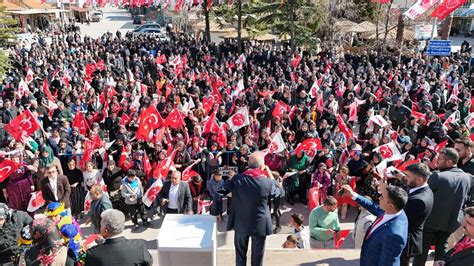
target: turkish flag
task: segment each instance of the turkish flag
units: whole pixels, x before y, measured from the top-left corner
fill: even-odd
[[[415,159],[413,160],[412,160],[405,162],[398,166],[396,168],[401,171],[406,171],[406,167],[413,164],[422,162],[419,160],[421,159]]]
[[[205,110],[206,114],[207,115],[213,107],[215,103],[215,102],[213,97],[204,97],[202,101],[202,105],[204,110]]]
[[[279,100],[275,105],[273,109],[272,114],[273,117],[277,117],[281,118],[283,114],[285,111],[288,112],[290,111],[290,107],[286,104],[283,102]]]
[[[458,121],[458,116],[457,118],[456,112],[454,112],[444,121],[443,126],[446,130],[448,129],[448,125],[451,123]],[[442,119],[441,116],[440,119]]]
[[[144,194],[142,200],[143,204],[144,204],[148,207],[150,207],[155,200],[163,185],[162,180],[161,178],[157,178],[156,180]]]
[[[194,176],[198,176],[200,174],[193,170],[192,171],[192,167],[199,161],[195,161],[185,169],[182,172],[182,181],[187,182]]]
[[[4,158],[0,164],[0,182],[2,182],[11,174],[18,169],[21,165],[21,164],[15,162]]]
[[[411,115],[412,116],[418,119],[421,119],[425,117],[425,114],[412,110]]]
[[[45,204],[45,201],[42,195],[42,192],[40,191],[35,191],[37,192],[32,192],[31,195],[27,209],[28,212],[34,212],[40,208]]]
[[[271,140],[271,142],[268,146],[268,153],[270,154],[275,153],[279,153],[283,152],[286,148],[285,142],[284,141],[281,135],[281,133],[277,133],[275,134],[274,134]]]
[[[80,163],[81,168],[84,168],[86,163],[92,159],[92,155],[94,150],[94,142],[86,138],[83,144],[84,152],[81,160]]]
[[[101,70],[99,71],[103,71],[105,68],[104,60],[103,59],[99,59],[96,64],[96,69]]]
[[[20,142],[23,136],[29,136],[39,129],[40,129],[40,126],[36,119],[30,111],[26,110],[15,118],[8,124],[4,126],[4,129],[16,140]]]
[[[218,131],[219,131],[219,126],[216,121],[216,109],[215,111],[214,109],[209,118],[206,122],[203,129],[203,133],[209,133],[213,132],[214,133]]]
[[[435,146],[434,148],[434,152],[436,153],[440,152],[443,148],[445,148],[448,142],[448,140],[445,140]]]
[[[144,171],[147,177],[148,178],[152,173],[152,169],[150,161],[146,152],[144,152],[143,159],[143,163]]]
[[[347,230],[342,230],[334,234],[334,243],[335,249],[339,249],[340,247],[343,243],[349,234],[350,232],[350,230],[349,230],[345,229]],[[382,1],[390,1],[388,0],[379,0]]]
[[[43,80],[43,84],[42,88],[49,101],[55,102],[55,98],[52,95],[49,89],[48,80],[46,78]]]
[[[75,115],[72,125],[73,128],[76,127],[78,128],[81,135],[86,136],[87,133],[89,129],[89,127],[85,118],[84,113],[80,112],[77,112]]]
[[[224,122],[219,128],[218,134],[217,136],[217,140],[218,146],[222,148],[226,146],[227,142],[226,125]]]
[[[223,86],[222,80],[219,77],[212,85],[212,90],[211,97],[213,98],[214,102],[220,102],[222,99],[222,97],[218,89],[219,88]]]
[[[234,132],[245,126],[249,125],[249,119],[248,108],[246,107],[242,107],[244,108],[241,108],[232,116],[227,120],[227,123]]]
[[[167,176],[171,166],[173,165],[174,158],[176,153],[174,150],[170,155],[156,165],[153,171],[153,177],[160,179],[166,179]]]
[[[91,77],[93,73],[97,70],[97,68],[96,64],[92,63],[89,63],[88,65],[87,63],[85,68],[86,76],[87,76]]]
[[[298,154],[302,151],[304,151],[307,156],[311,158],[313,158],[318,150],[322,150],[323,147],[319,138],[310,138],[305,140],[301,143],[298,146],[295,150],[294,152],[297,154]]]
[[[319,198],[319,189],[318,187],[314,187],[310,189],[308,193],[309,195],[309,211],[311,212],[312,210],[320,205]]]
[[[161,116],[154,105],[152,104],[140,114],[139,123],[139,125],[136,134],[137,139],[146,140],[149,138],[150,132],[162,126],[164,122],[163,118]]]
[[[167,62],[166,56],[163,54],[161,54],[158,58],[157,56],[156,63],[161,65]]]
[[[340,115],[341,114],[337,114],[336,116],[338,123],[339,127],[341,131],[346,137],[348,139],[353,137],[353,133],[351,129],[347,126]]]
[[[474,126],[474,113],[470,113],[464,120],[466,125],[467,125],[468,128],[473,128]]]
[[[394,142],[393,141],[387,144],[383,145],[382,145],[372,150],[375,152],[377,152],[381,154],[382,158],[388,162],[402,159],[402,156],[399,150]]]
[[[292,59],[291,60],[291,64],[293,68],[295,68],[299,65],[301,60],[301,56],[299,54],[297,55]]]
[[[445,18],[455,10],[464,4],[467,0],[445,0],[439,5],[434,9],[430,16],[434,18],[437,18],[441,20],[445,19]]]
[[[122,114],[120,122],[120,125],[127,125],[131,120],[131,119],[127,114],[123,113]]]
[[[166,118],[164,122],[164,125],[171,128],[180,128],[183,126],[185,126],[185,123],[181,113],[180,113],[178,109],[175,108]]]

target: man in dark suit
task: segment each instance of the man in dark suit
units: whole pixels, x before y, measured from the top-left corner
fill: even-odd
[[[56,166],[51,164],[46,166],[45,171],[45,175],[48,177],[41,180],[41,187],[42,195],[45,201],[46,201],[45,206],[52,202],[59,202],[64,203],[64,208],[67,209],[70,207],[70,196],[71,190],[69,182],[67,177],[63,175],[59,175]]]
[[[266,236],[272,234],[272,225],[270,211],[268,207],[268,199],[272,196],[279,196],[271,175],[269,168],[264,163],[264,154],[261,152],[255,152],[249,156],[248,165],[248,169],[241,174],[234,177],[225,184],[222,190],[218,192],[220,196],[227,194],[231,192],[233,197],[230,214],[227,226],[227,230],[235,229],[234,243],[236,251],[236,266],[246,265],[247,259],[247,253],[249,238],[252,238],[252,249],[251,262],[252,266],[263,265],[264,251]]]
[[[456,244],[452,249],[448,251],[446,256],[444,265],[449,266],[459,266],[474,265],[474,207],[469,207],[464,210],[465,214],[464,222],[463,223],[463,227],[465,234]]]
[[[469,199],[466,206],[474,206],[474,155],[473,151],[474,147],[474,144],[469,137],[463,137],[463,138],[455,140],[454,148],[456,149],[459,155],[459,159],[458,166],[461,169],[465,172],[471,175],[471,186],[469,194]]]
[[[120,235],[124,229],[125,215],[120,211],[113,209],[107,209],[101,215],[100,235],[105,239],[104,243],[91,248],[87,252],[85,262],[86,266],[118,265],[129,266],[141,265],[142,266],[152,265],[153,260],[149,252],[145,241],[140,239],[132,239],[130,240]]]
[[[181,173],[178,171],[174,171],[171,176],[171,180],[164,182],[163,186],[158,195],[158,198],[164,208],[165,214],[170,213],[176,213],[183,214],[181,213],[193,214],[192,207],[192,198],[189,186],[187,182],[181,181]]]
[[[401,188],[393,186],[388,186],[383,183],[378,186],[381,193],[379,206],[372,201],[355,193],[349,185],[343,185],[344,194],[350,197],[363,207],[373,214],[377,216],[377,218],[367,231],[365,237],[363,244],[361,248],[360,265],[369,266],[376,266],[380,265],[391,266],[396,266],[400,265],[400,257],[407,243],[408,229],[408,220],[403,209],[407,202],[407,193]]]
[[[428,166],[422,163],[416,163],[406,167],[405,175],[403,180],[409,188],[407,204],[404,209],[408,219],[408,238],[407,245],[401,256],[401,266],[408,266],[410,258],[422,253],[422,240],[424,223],[431,212],[433,205],[433,194],[427,183],[427,181],[431,173]]]
[[[432,173],[428,179],[428,183],[434,195],[434,201],[432,211],[425,223],[423,230],[423,245],[422,254],[415,257],[413,264],[415,266],[420,266],[425,265],[429,249],[432,243],[435,242],[435,262],[444,259],[448,236],[460,227],[463,217],[462,208],[467,198],[470,187],[470,176],[456,166],[460,157],[454,148],[445,148],[439,152],[438,156],[437,165],[439,170]]]

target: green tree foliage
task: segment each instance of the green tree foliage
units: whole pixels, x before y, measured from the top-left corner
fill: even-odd
[[[270,3],[259,0],[251,1],[251,7],[249,11],[256,19],[251,27],[257,30],[270,30],[282,36],[287,35],[291,37],[291,44],[293,49],[297,46],[304,46],[308,48],[317,46],[319,40],[315,34],[323,22],[326,18],[325,5],[325,1],[321,0],[288,0],[285,2],[275,1]]]
[[[19,32],[18,21],[12,18],[9,14],[5,12],[5,7],[0,7],[0,82],[2,81],[5,74],[11,66],[9,58],[4,48],[6,48],[11,45],[15,38],[15,34]]]

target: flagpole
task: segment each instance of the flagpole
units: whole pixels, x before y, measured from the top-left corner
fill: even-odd
[[[430,40],[431,38],[431,41],[434,37],[436,27],[437,23],[437,18],[433,18],[432,23],[432,28]]]

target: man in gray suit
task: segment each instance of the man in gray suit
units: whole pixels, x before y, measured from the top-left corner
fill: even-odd
[[[426,221],[423,231],[423,247],[422,254],[415,257],[413,264],[415,266],[425,265],[429,248],[432,243],[435,242],[435,262],[444,259],[446,250],[447,240],[450,234],[459,228],[463,220],[463,215],[462,208],[467,198],[468,192],[470,188],[470,175],[458,168],[459,155],[455,149],[451,148],[445,148],[439,152],[437,164],[439,170],[432,173],[428,180],[428,184],[433,192],[434,198],[433,207],[431,212]]]
[[[159,201],[164,208],[165,214],[170,213],[177,213],[181,214],[185,213],[189,214],[193,214],[192,207],[192,198],[189,186],[187,182],[181,181],[181,173],[178,171],[174,171],[171,176],[171,180],[164,182],[163,186],[158,195]]]

